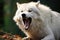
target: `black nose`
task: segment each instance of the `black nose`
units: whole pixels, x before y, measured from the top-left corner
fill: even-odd
[[[22,14],[22,17],[26,17],[26,14]]]

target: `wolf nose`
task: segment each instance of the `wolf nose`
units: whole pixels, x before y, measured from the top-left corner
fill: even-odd
[[[22,17],[26,17],[26,14],[22,14]]]

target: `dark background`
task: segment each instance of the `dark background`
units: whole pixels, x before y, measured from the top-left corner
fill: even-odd
[[[0,0],[0,31],[2,31],[14,34],[18,34],[24,36],[25,36],[19,28],[18,28],[13,20],[13,17],[17,8],[16,7],[16,2],[22,3],[26,2],[35,1],[36,2],[38,0]],[[50,7],[51,9],[55,11],[60,12],[60,1],[58,0],[40,0],[41,3],[45,5]]]

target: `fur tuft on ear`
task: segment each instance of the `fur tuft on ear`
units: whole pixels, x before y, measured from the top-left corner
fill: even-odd
[[[37,2],[36,4],[37,8],[40,3],[40,1],[37,1]]]
[[[20,6],[20,4],[17,2],[16,4],[18,9]]]

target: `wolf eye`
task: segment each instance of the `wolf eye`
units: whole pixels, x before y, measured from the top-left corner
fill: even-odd
[[[28,12],[32,12],[32,10],[28,10]]]
[[[24,10],[20,11],[23,12],[23,11]]]

